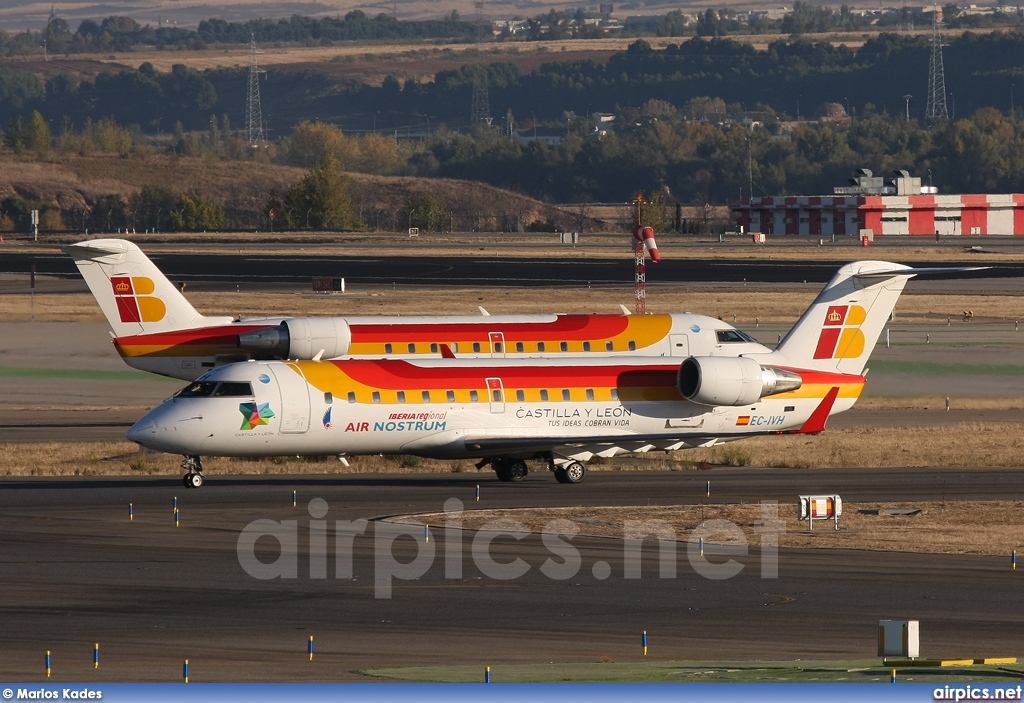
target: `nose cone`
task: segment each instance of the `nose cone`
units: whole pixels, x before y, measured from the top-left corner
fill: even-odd
[[[145,416],[135,423],[127,432],[126,437],[131,441],[147,447],[146,440],[154,436],[156,429],[156,425],[150,416],[152,413]]]
[[[127,432],[127,439],[150,449],[169,453],[192,454],[200,454],[202,447],[202,417],[195,410],[188,401],[182,402],[171,399],[165,402],[142,417]]]

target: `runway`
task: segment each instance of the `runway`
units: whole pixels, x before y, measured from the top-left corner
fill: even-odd
[[[766,578],[756,534],[748,556],[730,555],[745,566],[739,576],[719,581],[699,576],[680,547],[675,578],[660,578],[656,544],[645,547],[641,579],[625,579],[622,540],[575,537],[568,543],[580,553],[580,568],[566,578],[549,578],[540,566],[564,562],[538,535],[497,537],[490,545],[489,557],[501,564],[523,559],[529,570],[511,581],[488,577],[471,550],[475,532],[431,530],[436,557],[418,579],[395,581],[391,599],[378,598],[377,581],[391,560],[411,563],[424,546],[419,527],[394,541],[374,523],[352,541],[352,579],[335,577],[337,537],[335,522],[438,510],[453,496],[472,508],[585,505],[665,505],[700,502],[709,477],[719,502],[777,499],[787,511],[798,493],[833,490],[849,501],[938,500],[940,495],[976,500],[1005,499],[1024,492],[1024,470],[903,469],[857,470],[721,469],[690,473],[594,473],[584,485],[560,486],[544,475],[532,475],[521,484],[502,484],[476,474],[392,476],[213,477],[201,491],[185,491],[175,478],[5,479],[0,485],[0,527],[5,537],[0,563],[0,620],[3,624],[0,671],[11,680],[40,680],[42,652],[52,650],[56,677],[74,680],[178,680],[182,658],[190,658],[193,680],[354,680],[365,667],[445,663],[486,664],[615,660],[639,659],[639,632],[649,631],[653,657],[669,659],[753,659],[873,657],[879,618],[920,618],[925,656],[1018,655],[1024,623],[1024,570],[1010,571],[1007,556],[955,556],[859,551],[780,550],[777,578]],[[252,520],[297,520],[297,579],[256,580],[244,571],[238,557],[238,535]],[[327,501],[326,578],[310,578],[309,500]],[[461,556],[462,574],[445,578],[447,552]],[[264,563],[277,557],[272,539],[257,542]],[[104,668],[92,670],[92,644],[101,642]],[[316,662],[305,657],[309,634],[316,636]],[[172,497],[178,496],[182,526],[174,528]],[[473,501],[475,484],[482,484],[482,502]],[[134,521],[128,521],[127,503],[134,503]],[[292,489],[298,492],[298,508],[291,508]]]
[[[199,253],[195,254],[153,254],[151,259],[173,282],[216,283],[226,285],[308,284],[312,276],[344,277],[348,282],[369,285],[460,286],[502,287],[507,286],[552,286],[621,285],[623,281],[632,280],[634,264],[632,258],[610,259],[592,259],[568,256],[536,257],[498,257],[491,254],[440,256],[248,256]],[[762,283],[824,283],[831,279],[840,264],[835,261],[792,260],[756,258],[742,259],[708,259],[681,257],[664,259],[657,266],[656,280],[661,283],[681,282]],[[38,275],[79,276],[71,257],[58,253],[47,255],[3,252],[0,256],[0,273],[27,273],[35,263]],[[1024,278],[1024,263],[1002,263],[989,270],[956,274],[958,279]],[[915,262],[916,267],[949,266],[949,262]]]

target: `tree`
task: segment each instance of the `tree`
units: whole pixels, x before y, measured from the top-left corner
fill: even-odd
[[[224,216],[223,209],[209,202],[197,195],[191,196],[181,195],[169,217],[170,226],[176,230],[193,231],[202,231],[222,229],[224,225]]]
[[[177,200],[176,196],[167,189],[156,186],[143,186],[139,193],[131,198],[129,207],[134,216],[137,227],[145,230],[160,231],[162,226],[166,227],[170,219],[170,215],[176,204]]]
[[[284,198],[283,213],[275,213],[277,220],[292,228],[308,226],[314,229],[343,229],[355,227],[357,223],[352,210],[349,180],[345,175],[340,163],[332,154],[327,154],[320,162],[313,166],[305,177],[289,189]]]
[[[446,200],[440,195],[429,193],[409,198],[404,209],[410,227],[416,227],[427,232],[447,230],[449,224],[450,211]]]
[[[19,153],[32,151],[42,158],[48,153],[51,145],[52,137],[50,130],[44,118],[38,111],[34,111],[28,119],[24,120],[20,115],[12,122],[4,133],[4,144]]]

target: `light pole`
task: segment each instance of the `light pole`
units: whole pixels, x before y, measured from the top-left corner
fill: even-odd
[[[306,219],[306,228],[310,230],[310,224],[309,220],[311,211],[314,208],[310,208],[307,210]]]
[[[411,225],[413,215],[416,211],[416,208],[412,208],[409,213],[408,222],[408,229],[411,230],[412,228],[412,223]]]
[[[905,99],[906,107],[906,121],[909,122],[909,103],[912,96],[911,94],[906,94],[902,97]]]

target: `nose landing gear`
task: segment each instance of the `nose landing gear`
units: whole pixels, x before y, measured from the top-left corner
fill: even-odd
[[[180,467],[188,472],[183,477],[183,483],[186,488],[200,488],[204,483],[203,469],[202,464],[201,457],[196,455],[185,456]]]

